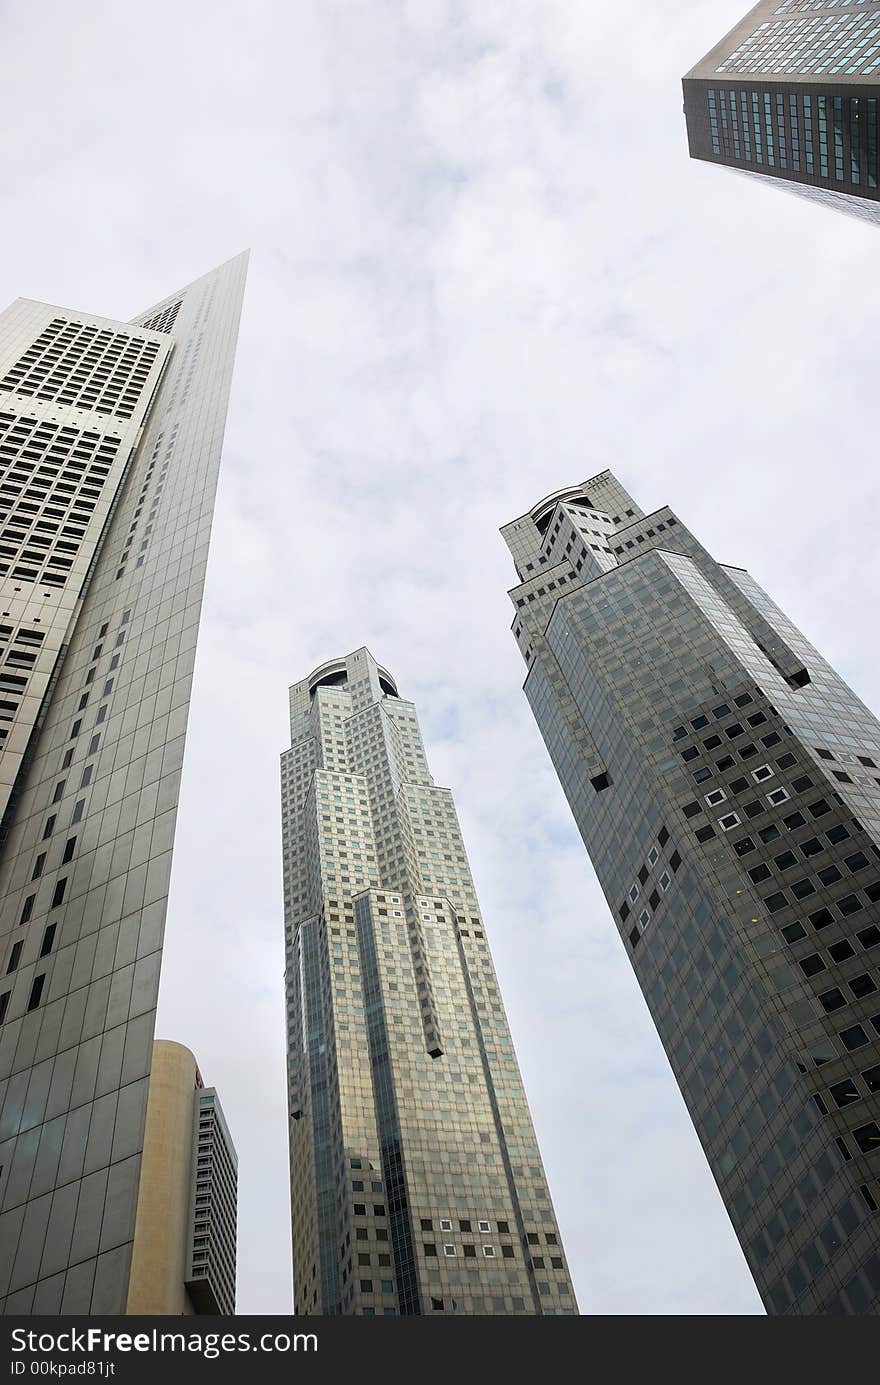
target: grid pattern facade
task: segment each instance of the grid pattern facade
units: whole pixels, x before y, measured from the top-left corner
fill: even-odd
[[[758,7],[683,79],[690,156],[779,180],[790,190],[874,224],[880,223],[880,188],[878,184],[878,99],[880,95],[880,5],[854,7],[845,13],[832,2],[783,8],[769,0]]]
[[[766,1307],[777,1314],[877,1312],[880,1297],[880,724],[747,573],[716,563],[668,507],[646,516],[607,471],[582,485],[550,497],[503,531],[518,569],[513,630],[529,669],[525,690]]]
[[[237,1158],[216,1092],[213,1088],[198,1087],[194,1095],[193,1167],[190,1227],[187,1252],[186,1287],[197,1312],[225,1316],[233,1315],[235,1311],[237,1225]]]
[[[392,678],[363,650],[327,665],[291,689],[291,749],[282,756],[282,782],[292,1221],[296,1313],[301,1314],[575,1314],[576,1303],[451,795],[432,782],[413,704],[399,697]]]
[[[0,317],[0,406],[12,489],[3,492],[20,549],[0,579],[3,620],[13,630],[8,649],[38,655],[14,676],[29,679],[14,694],[0,761],[3,812],[0,880],[0,1310],[12,1314],[124,1313],[134,1225],[167,895],[191,679],[221,442],[245,271],[241,256],[183,291],[173,337],[20,299]],[[122,358],[134,343],[115,404],[102,393],[89,397],[72,356],[64,377],[25,394],[31,362],[62,350],[69,335],[82,364],[94,346]],[[51,556],[71,557],[71,567],[56,567]]]

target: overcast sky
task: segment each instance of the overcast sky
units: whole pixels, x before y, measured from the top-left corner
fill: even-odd
[[[739,1314],[763,1310],[525,699],[506,592],[516,578],[497,529],[551,491],[612,467],[647,511],[668,501],[718,558],[749,568],[874,708],[880,705],[875,645],[877,593],[876,330],[880,318],[879,231],[686,155],[679,77],[743,15],[748,0],[173,0],[134,6],[111,0],[0,0],[4,66],[1,303],[22,295],[125,320],[248,245],[253,249],[225,447],[184,774],[158,1032],[189,1044],[219,1092],[240,1154],[239,1311],[288,1312],[291,1305],[285,1112],[278,755],[288,743],[287,687],[321,662],[367,644],[418,706],[435,780],[454,791],[582,1313]]]

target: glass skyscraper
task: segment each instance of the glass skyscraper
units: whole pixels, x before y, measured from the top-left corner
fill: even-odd
[[[513,630],[528,668],[525,690],[765,1305],[773,1314],[876,1314],[880,1298],[880,723],[745,570],[716,563],[669,507],[646,515],[607,470],[579,486],[556,492],[503,530],[518,573]]]
[[[247,260],[241,255],[127,323],[20,299],[0,316],[0,1047],[0,1309],[8,1314],[120,1314],[126,1307],[167,897],[189,699],[215,491]]]
[[[777,180],[791,191],[880,225],[880,190],[878,172],[880,73],[880,2],[876,0],[763,0],[682,80],[690,156]]]
[[[294,1285],[297,1314],[400,1315],[439,1314],[575,1314],[576,1303],[451,794],[430,777],[414,705],[400,696],[393,677],[364,649],[321,667],[290,690],[291,748],[281,756]]]

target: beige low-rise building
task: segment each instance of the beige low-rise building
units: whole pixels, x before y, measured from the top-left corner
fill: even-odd
[[[235,1302],[237,1159],[215,1090],[204,1086],[194,1055],[185,1046],[165,1039],[154,1042],[140,1184],[127,1306],[128,1315],[234,1314]]]

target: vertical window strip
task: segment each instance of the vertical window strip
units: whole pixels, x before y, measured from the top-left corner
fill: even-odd
[[[810,176],[814,174],[813,128],[812,123],[812,97],[805,94],[802,99],[804,135],[804,148],[806,171]]]
[[[745,153],[746,162],[752,162],[751,134],[748,111],[748,100],[746,91],[740,91],[740,101],[742,121],[743,140]]]
[[[758,164],[764,164],[761,125],[758,101],[758,92],[751,92],[752,118],[755,152],[755,159]]]
[[[860,174],[861,168],[861,148],[860,127],[861,105],[860,99],[856,97],[851,97],[850,104],[850,180],[853,185],[859,185],[861,180]]]
[[[769,167],[775,167],[774,136],[771,109],[771,101],[770,94],[765,92],[763,96],[764,122],[766,137],[767,161]]]
[[[872,97],[867,99],[867,183],[870,188],[878,188],[878,98]]]
[[[844,152],[843,129],[842,97],[833,97],[833,130],[834,146],[835,180],[841,183],[844,179]]]
[[[787,171],[787,155],[785,129],[784,99],[782,95],[777,93],[775,101],[776,111],[777,146],[779,158],[780,168]]]
[[[742,156],[736,95],[735,91],[728,91],[728,96],[730,111],[730,125],[732,132],[734,155],[737,160],[742,161]]]
[[[818,111],[819,150],[820,158],[820,176],[827,179],[829,175],[827,125],[827,98],[821,95],[817,97]]]
[[[709,117],[712,148],[714,154],[720,155],[721,149],[719,137],[716,101],[716,94],[714,89],[708,89],[708,99]]]
[[[797,98],[795,94],[789,94],[789,117],[792,167],[794,172],[801,172],[800,147],[800,138],[798,121]]]

